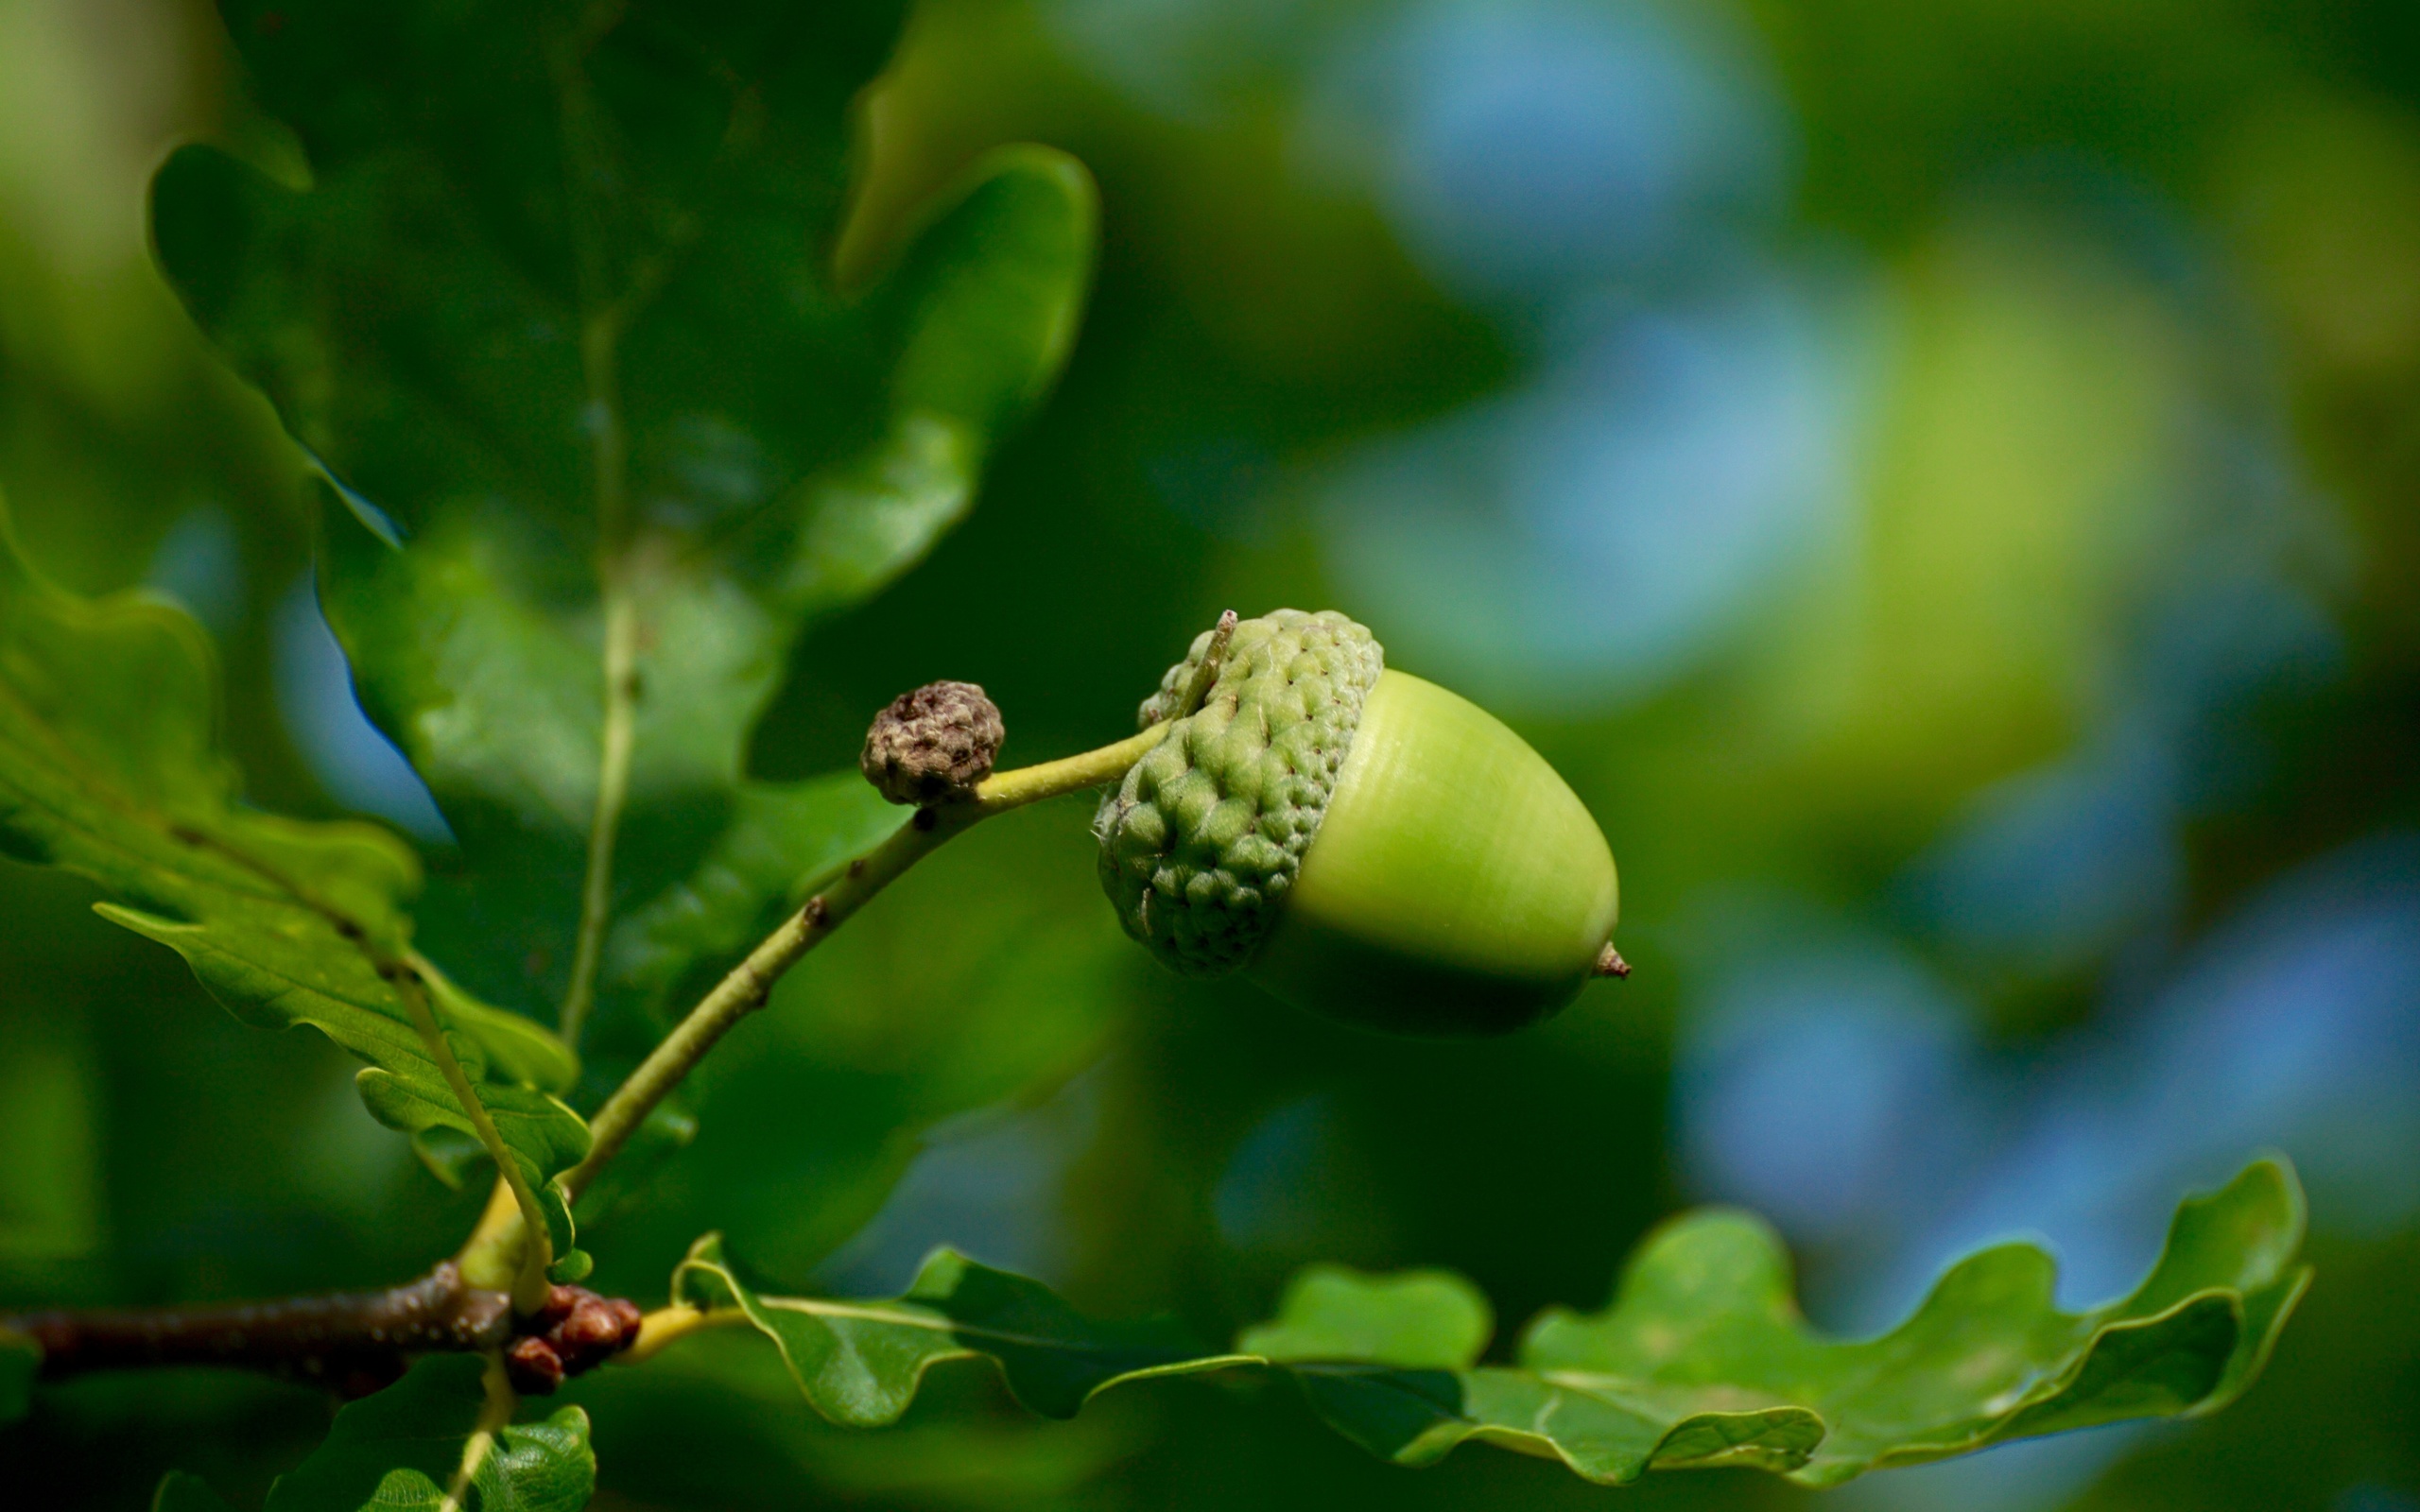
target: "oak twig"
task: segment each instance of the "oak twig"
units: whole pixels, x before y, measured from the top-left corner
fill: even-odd
[[[592,1146],[585,1160],[559,1178],[575,1198],[615,1156],[648,1114],[737,1022],[765,1005],[779,978],[881,890],[941,845],[981,820],[1045,799],[1095,787],[1118,779],[1161,739],[1168,726],[1160,723],[1128,739],[1080,755],[992,775],[977,785],[971,798],[921,808],[885,841],[829,874],[810,897],[713,988],[631,1074],[591,1120]]]
[[[0,1329],[31,1338],[42,1351],[41,1380],[59,1381],[107,1370],[194,1366],[245,1368],[321,1384],[347,1398],[366,1395],[398,1380],[412,1358],[427,1353],[480,1351],[498,1355],[514,1390],[540,1395],[629,1349],[639,1338],[642,1317],[635,1304],[574,1287],[553,1286],[537,1309],[518,1317],[508,1292],[468,1284],[456,1263],[447,1261],[411,1282],[379,1291],[313,1295],[265,1301],[138,1309],[56,1310],[0,1319]]]

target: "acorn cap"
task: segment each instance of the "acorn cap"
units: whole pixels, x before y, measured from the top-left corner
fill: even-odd
[[[1103,800],[1096,816],[1102,882],[1128,934],[1178,971],[1204,977],[1248,966],[1260,949],[1320,828],[1371,691],[1383,674],[1383,650],[1368,630],[1340,613],[1282,610],[1236,624],[1199,709],[1184,716]],[[1205,631],[1138,711],[1138,725],[1147,729],[1180,709],[1216,634]]]

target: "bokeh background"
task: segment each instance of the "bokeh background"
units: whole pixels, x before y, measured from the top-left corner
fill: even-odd
[[[1512,718],[1590,802],[1622,859],[1630,982],[1599,984],[1547,1028],[1478,1047],[1391,1042],[1308,1022],[1237,986],[1181,985],[1124,942],[1095,889],[1081,802],[990,825],[917,873],[793,977],[704,1073],[701,1136],[639,1207],[593,1231],[605,1285],[649,1300],[690,1237],[715,1227],[762,1273],[795,1286],[886,1292],[940,1241],[1042,1277],[1099,1314],[1175,1310],[1214,1339],[1259,1314],[1305,1261],[1461,1268],[1495,1298],[1503,1335],[1549,1302],[1596,1308],[1643,1229],[1691,1202],[1751,1205],[1792,1240],[1811,1316],[1846,1332],[1887,1326],[1946,1260],[1992,1237],[2036,1233],[2061,1252],[2070,1305],[2120,1292],[2149,1264],[2173,1200],[2267,1146],[2290,1153],[2309,1185],[2319,1282],[2258,1389],[2212,1421],[2064,1437],[1831,1492],[1838,1508],[2420,1510],[2420,9],[2389,0],[928,0],[873,98],[865,201],[840,256],[875,262],[919,200],[990,144],[1038,138],[1080,154],[1102,180],[1106,243],[1096,299],[1060,397],[1001,456],[973,520],[896,591],[805,644],[753,758],[773,778],[838,767],[891,693],[942,675],[982,681],[1007,712],[1011,761],[1099,744],[1219,609],[1345,608],[1418,670]],[[443,850],[428,799],[361,717],[305,581],[308,491],[265,405],[216,368],[148,262],[143,185],[174,141],[256,131],[212,10],[190,0],[0,0],[0,482],[34,558],[88,593],[146,582],[188,603],[223,644],[232,739],[265,806],[379,815]],[[332,1046],[242,1029],[166,954],[93,918],[81,884],[0,861],[0,1302],[164,1300],[390,1281],[427,1263],[469,1216],[361,1108]],[[586,1382],[611,1507],[1794,1507],[1807,1495],[1744,1472],[1669,1476],[1620,1492],[1486,1450],[1414,1473],[1364,1459],[1277,1388],[1186,1382],[1107,1398],[1070,1426],[1028,1420],[977,1370],[946,1371],[902,1430],[855,1436],[820,1426],[749,1341],[730,1339]],[[297,1387],[197,1373],[80,1383],[0,1436],[0,1481],[59,1504],[138,1507],[171,1463],[251,1503],[324,1429],[326,1402]]]

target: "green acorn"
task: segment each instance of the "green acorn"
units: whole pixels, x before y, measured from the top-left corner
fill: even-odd
[[[1095,822],[1102,882],[1128,933],[1176,971],[1201,977],[1239,971],[1285,1002],[1362,1025],[1407,1034],[1461,1036],[1506,1033],[1564,1006],[1593,974],[1627,974],[1610,941],[1618,910],[1616,864],[1595,819],[1546,761],[1501,722],[1446,689],[1383,666],[1383,650],[1366,628],[1339,613],[1283,610],[1202,634],[1138,713],[1143,728],[1174,717],[1168,732],[1102,801]]]

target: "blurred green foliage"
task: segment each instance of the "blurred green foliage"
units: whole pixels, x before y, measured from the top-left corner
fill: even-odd
[[[980,680],[1008,713],[1011,762],[1097,744],[1219,608],[1346,607],[1374,626],[1402,664],[1515,716],[1596,811],[1625,868],[1624,951],[1640,969],[1529,1037],[1470,1047],[1383,1042],[1298,1018],[1251,992],[1159,977],[1099,905],[1077,804],[989,825],[913,875],[798,973],[698,1078],[698,1137],[640,1205],[595,1220],[602,1287],[651,1300],[691,1239],[715,1228],[785,1289],[894,1290],[930,1241],[1043,1276],[1094,1316],[1176,1310],[1208,1338],[1271,1313],[1283,1280],[1308,1260],[1465,1271],[1509,1317],[1601,1303],[1620,1255],[1702,1184],[1675,1154],[1673,1057],[1744,915],[1775,895],[1896,937],[1950,984],[1992,1050],[2023,1068],[2123,1021],[2158,968],[2304,862],[2414,819],[2420,486],[2420,26],[2394,4],[1747,5],[1725,44],[1765,60],[1796,174],[1755,245],[1842,272],[1849,346],[1846,521],[1735,609],[1687,669],[1639,690],[1541,696],[1516,658],[1468,657],[1401,605],[1351,598],[1372,576],[1330,505],[1334,478],[1366,450],[1519,391],[1545,365],[1536,320],[1452,285],[1364,180],[1321,169],[1302,132],[1331,60],[1424,8],[1375,3],[1203,9],[929,0],[868,106],[859,210],[838,234],[844,282],[892,264],[918,208],[999,143],[1038,140],[1075,154],[1101,181],[1103,262],[1060,395],[995,457],[979,506],[916,574],[796,644],[739,770],[769,785],[845,767],[873,709],[930,677]],[[342,814],[309,749],[284,610],[312,558],[314,484],[261,401],[217,363],[156,271],[145,234],[145,185],[175,143],[208,137],[251,162],[291,163],[208,7],[180,0],[0,2],[0,472],[30,558],[79,592],[166,583],[219,634],[245,795],[278,813]],[[391,1281],[470,1225],[477,1194],[446,1192],[364,1114],[329,1046],[232,1025],[173,959],[92,917],[85,883],[0,862],[0,1296],[10,1301],[168,1301]],[[944,1372],[891,1435],[852,1438],[812,1421],[774,1361],[722,1340],[575,1388],[612,1455],[599,1505],[1566,1505],[1617,1495],[1732,1508],[1797,1502],[1803,1492],[1742,1476],[1664,1477],[1612,1494],[1509,1456],[1460,1455],[1418,1478],[1368,1460],[1270,1392],[1197,1382],[1105,1400],[1072,1425],[1028,1423],[977,1375]],[[2200,503],[2245,432],[2292,481],[2279,555],[2336,627],[2333,674],[2262,691],[2242,714],[2262,759],[2177,820],[2182,868],[2169,910],[2045,954],[1995,954],[1904,922],[1908,869],[2000,781],[2077,751],[2149,697],[2129,683],[2128,636],[2212,527]],[[2322,1280],[2265,1383],[2224,1417],[2132,1445],[2096,1482],[2036,1493],[2094,1507],[2404,1508],[2420,1497],[2408,1211],[2337,1225],[2316,1178]],[[9,1481],[60,1503],[138,1506],[171,1464],[251,1506],[327,1432],[322,1399],[276,1383],[181,1375],[77,1383],[0,1438]]]

